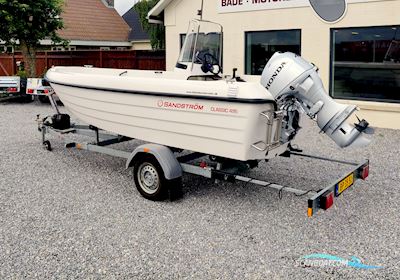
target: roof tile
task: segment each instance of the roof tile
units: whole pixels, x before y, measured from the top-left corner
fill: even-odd
[[[130,31],[130,27],[117,12],[114,8],[106,7],[101,0],[65,0],[65,5],[64,10],[61,16],[64,21],[64,29],[57,32],[62,38],[70,40],[101,41],[128,41],[128,35]]]
[[[128,11],[122,16],[124,20],[128,23],[131,28],[131,30],[129,34],[129,40],[131,41],[144,40],[149,40],[149,36],[147,32],[143,30],[143,28],[140,21],[139,14],[132,8]]]

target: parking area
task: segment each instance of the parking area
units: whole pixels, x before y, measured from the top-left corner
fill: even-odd
[[[24,104],[2,103],[0,110],[0,278],[137,279],[379,279],[400,279],[400,159],[400,130],[376,129],[372,144],[365,149],[341,150],[308,121],[294,142],[306,152],[341,159],[360,161],[366,158],[371,159],[370,175],[367,181],[358,181],[354,187],[342,195],[328,211],[321,211],[312,218],[307,218],[307,198],[285,193],[280,200],[277,192],[248,184],[218,182],[186,174],[183,179],[184,198],[177,201],[154,202],[143,199],[135,188],[131,170],[125,170],[123,159],[81,151],[64,149],[62,140],[56,137],[51,140],[54,149],[51,153],[43,149],[35,120],[37,114],[52,114],[50,106],[37,103]],[[305,158],[276,158],[249,172],[247,175],[307,190],[321,188],[347,170],[336,164],[317,161]],[[363,264],[380,266],[380,269],[364,269],[345,266],[321,265],[305,265],[301,260],[303,256],[317,253],[338,256],[345,259],[360,258]],[[122,149],[131,150],[138,144],[133,141],[116,145]]]

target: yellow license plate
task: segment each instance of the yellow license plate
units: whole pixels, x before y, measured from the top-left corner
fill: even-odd
[[[353,173],[349,175],[337,184],[336,191],[336,195],[339,195],[348,188],[354,184],[354,175]]]

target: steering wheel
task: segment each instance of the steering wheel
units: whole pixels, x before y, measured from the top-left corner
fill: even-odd
[[[220,71],[222,70],[219,64],[219,60],[213,55],[212,54],[207,52],[203,53],[199,52],[196,57],[202,64],[201,68],[204,73],[206,73],[210,72],[215,75],[217,75],[222,72]]]

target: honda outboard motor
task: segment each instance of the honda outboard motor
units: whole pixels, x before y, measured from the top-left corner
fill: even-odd
[[[339,147],[356,146],[365,146],[371,141],[365,137],[363,132],[367,130],[368,126],[368,122],[362,120],[357,124],[352,125],[345,121],[358,109],[353,105],[345,105],[337,103],[328,95],[324,89],[316,67],[293,53],[285,52],[287,53],[275,53],[268,62],[262,74],[261,83],[274,97],[281,108],[286,108],[288,103],[293,104],[293,99],[300,105],[310,118],[315,119],[321,131],[327,134]]]

